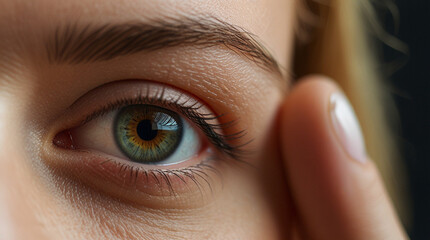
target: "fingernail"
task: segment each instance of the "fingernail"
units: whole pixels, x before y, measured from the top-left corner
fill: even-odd
[[[333,126],[339,141],[345,150],[350,156],[352,158],[360,162],[366,162],[367,156],[364,141],[361,128],[357,118],[351,105],[347,98],[343,94],[336,92],[338,93],[333,93],[330,97],[330,113]]]

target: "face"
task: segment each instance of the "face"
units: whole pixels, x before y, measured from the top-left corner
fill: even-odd
[[[0,74],[0,235],[28,239],[283,239],[289,232],[289,203],[276,140],[276,124],[277,110],[288,89],[286,74],[289,68],[294,24],[294,1],[271,0],[209,1],[152,0],[132,1],[13,1],[1,0],[0,6]]]

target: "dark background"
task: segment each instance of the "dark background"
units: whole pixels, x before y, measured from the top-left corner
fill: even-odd
[[[382,55],[381,60],[382,65],[381,70],[386,78],[386,83],[398,109],[400,120],[398,126],[393,126],[400,151],[408,173],[409,187],[412,203],[412,226],[407,230],[412,240],[419,239],[430,239],[430,0],[389,0],[396,5],[390,5],[387,0],[374,1],[378,16],[383,24],[385,30],[408,46],[408,52],[403,52],[390,46],[378,37],[374,36],[379,42]],[[398,7],[393,10],[392,6]]]

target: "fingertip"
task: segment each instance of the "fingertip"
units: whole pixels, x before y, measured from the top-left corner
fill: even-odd
[[[376,168],[368,158],[365,151],[364,142],[359,124],[351,105],[337,84],[325,77],[315,75],[301,79],[284,102],[281,111],[280,139],[287,176],[296,208],[303,225],[306,226],[307,235],[323,239],[380,239],[375,237],[388,237],[401,236],[401,230]],[[369,229],[370,224],[373,228]]]
[[[303,225],[310,229],[310,235],[330,236],[332,229],[336,228],[336,221],[330,219],[330,208],[334,208],[336,196],[338,188],[335,182],[335,176],[343,166],[335,162],[335,156],[339,154],[339,148],[330,147],[335,139],[327,128],[331,124],[327,112],[329,108],[328,103],[331,93],[339,91],[337,85],[326,77],[314,75],[303,78],[293,89],[283,105],[281,116],[281,141],[283,158],[289,183],[298,214],[303,221]]]
[[[283,105],[281,112],[281,141],[284,148],[284,156],[311,150],[315,152],[323,151],[327,149],[324,145],[328,141],[322,141],[327,139],[332,140],[333,136],[327,129],[331,125],[328,113],[329,109],[329,100],[332,93],[341,91],[335,82],[326,77],[318,75],[312,75],[301,79],[297,85],[293,89]]]

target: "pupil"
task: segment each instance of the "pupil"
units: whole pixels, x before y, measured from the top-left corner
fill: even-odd
[[[140,121],[137,127],[137,133],[138,135],[142,140],[149,141],[153,140],[157,135],[157,132],[159,131],[152,129],[152,127],[151,120],[147,119]]]

